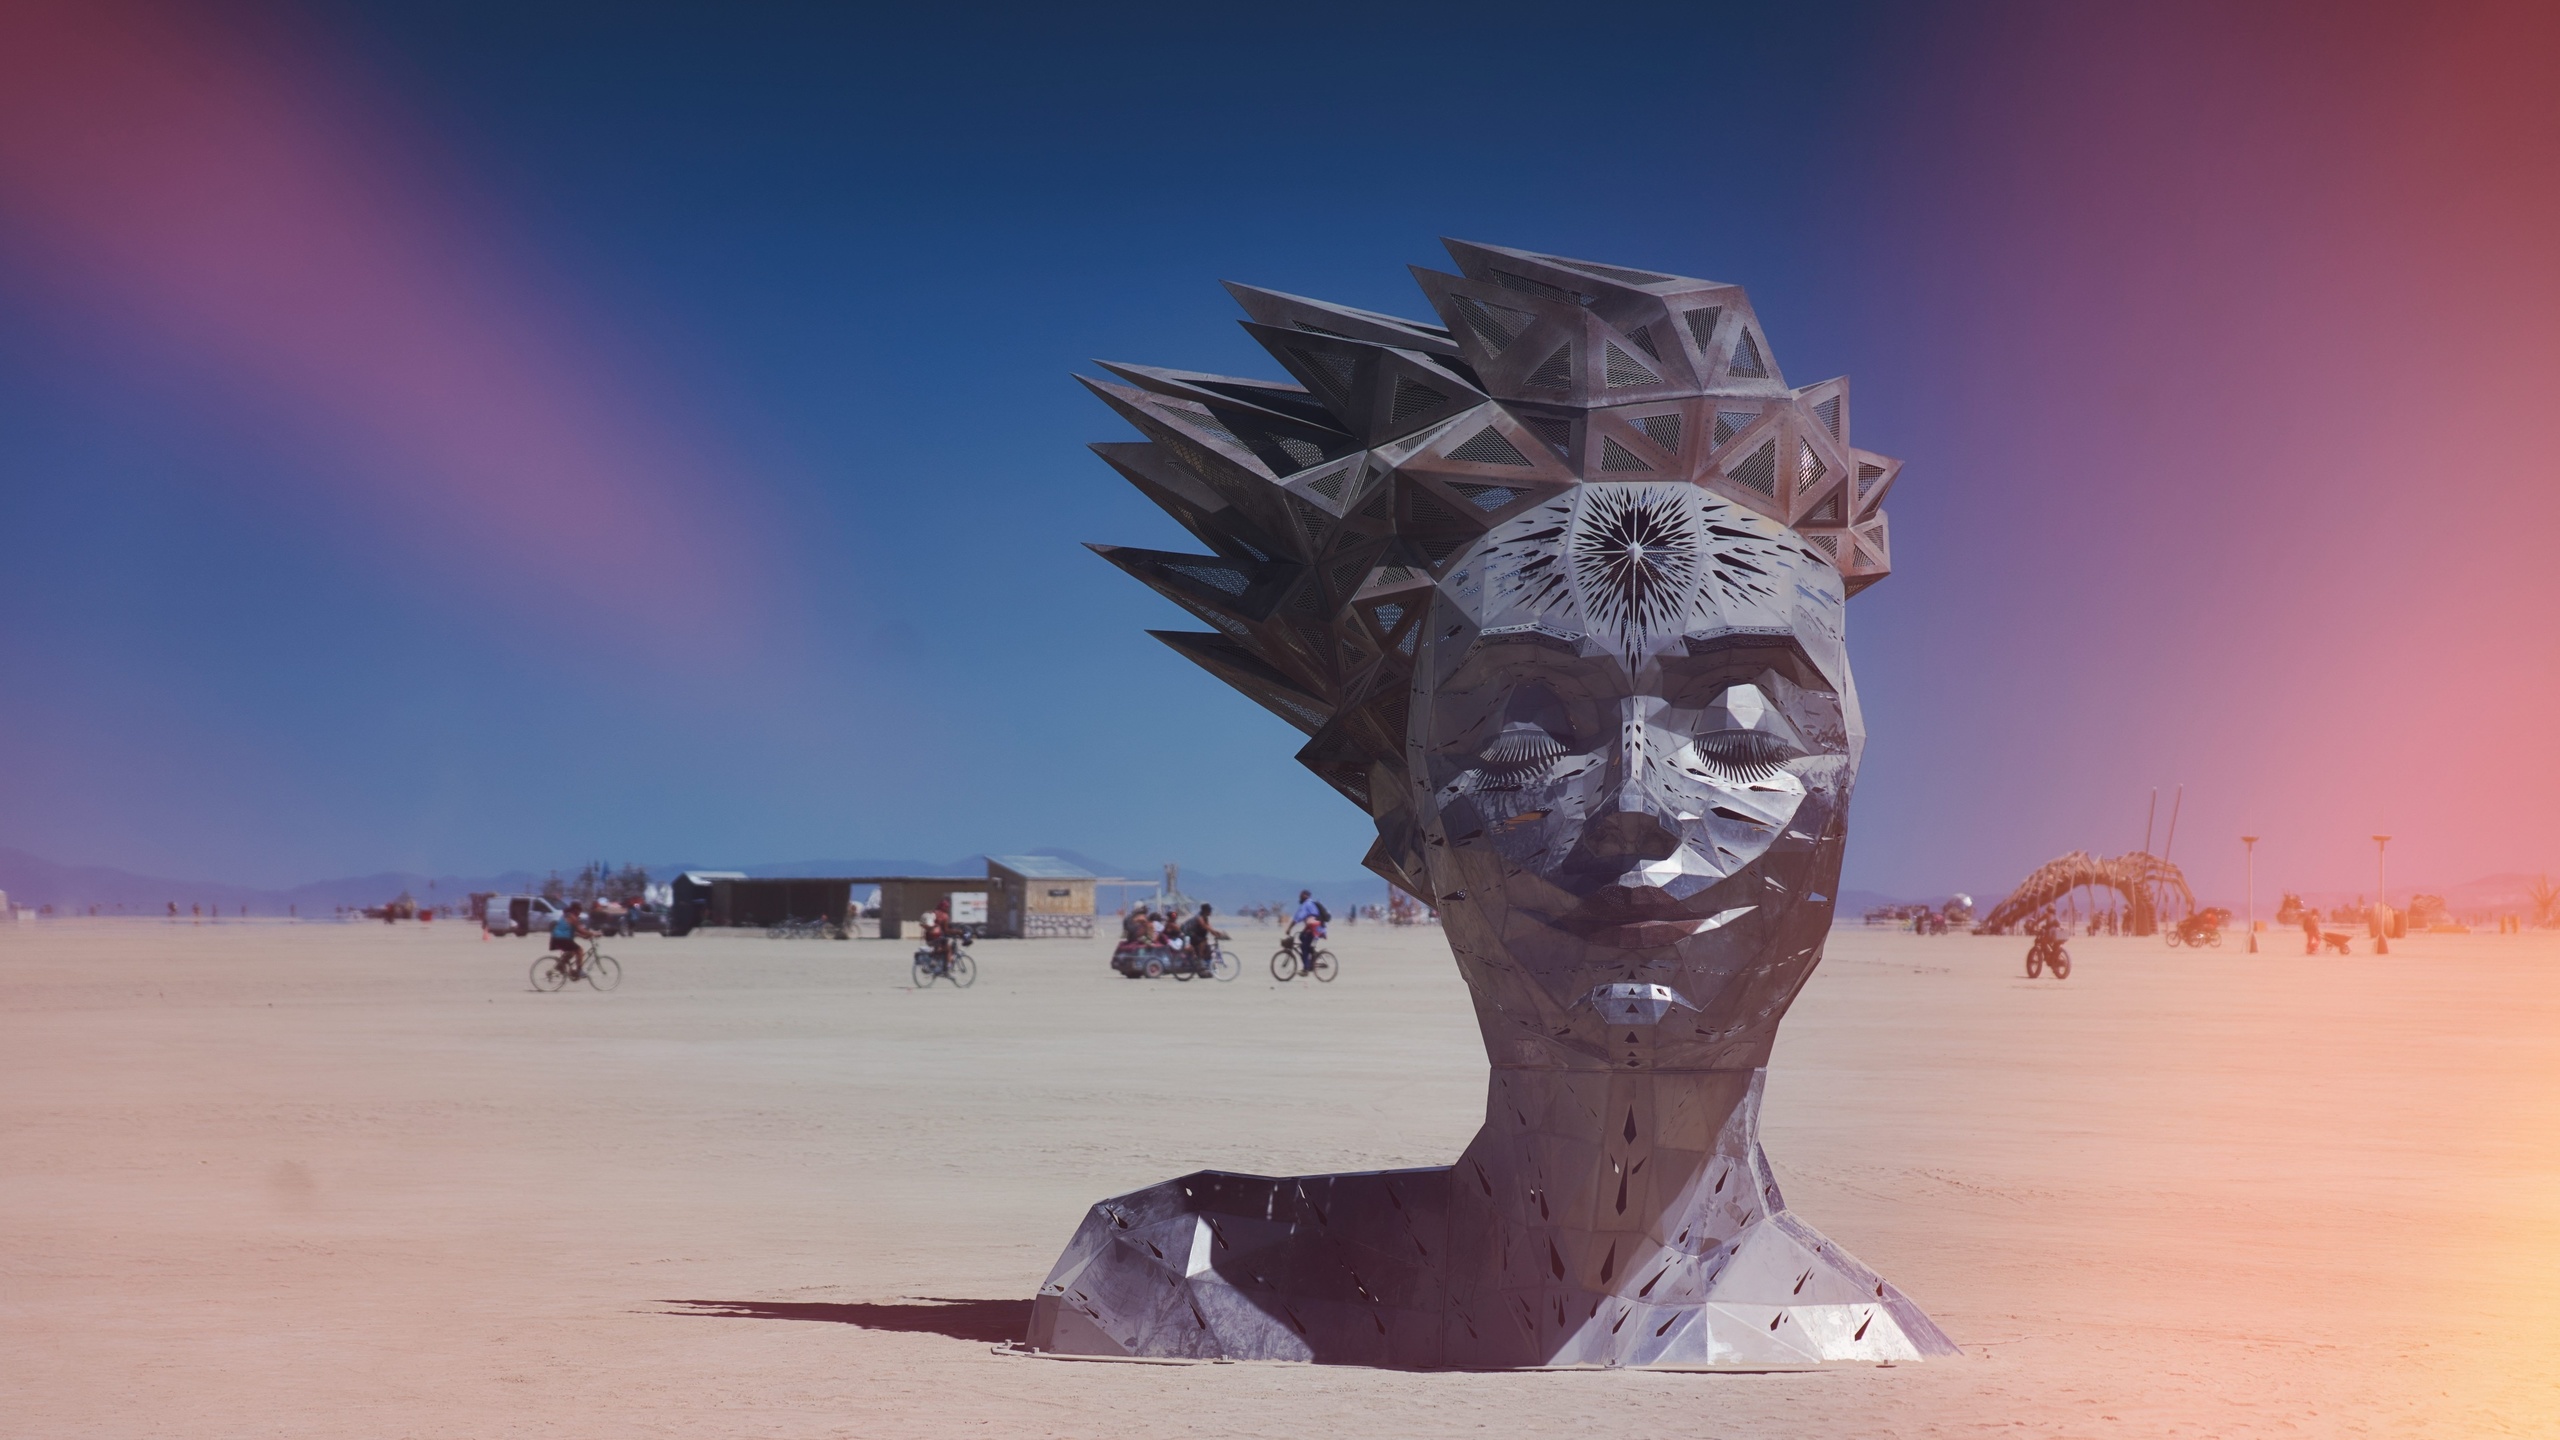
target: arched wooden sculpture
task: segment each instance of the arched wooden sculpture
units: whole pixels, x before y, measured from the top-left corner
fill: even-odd
[[[2195,899],[2181,871],[2170,862],[2142,851],[2102,859],[2077,850],[2041,865],[1974,927],[1974,934],[2010,934],[2021,922],[2080,888],[2112,891],[2124,897],[2127,908],[2124,933],[2141,936],[2154,935],[2164,919],[2172,923],[2195,912]]]

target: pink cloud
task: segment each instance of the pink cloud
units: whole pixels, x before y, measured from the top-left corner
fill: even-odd
[[[591,606],[600,614],[705,621],[757,605],[734,512],[756,501],[751,481],[707,449],[632,377],[641,370],[551,296],[504,240],[500,218],[303,36],[242,26],[238,15],[130,0],[20,0],[0,12],[0,236],[14,240],[31,273],[96,331],[177,357],[311,454],[369,535],[383,525],[438,552],[438,567]]]

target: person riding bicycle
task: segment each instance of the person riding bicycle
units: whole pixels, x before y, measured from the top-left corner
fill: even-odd
[[[961,932],[951,918],[949,897],[944,897],[924,922],[924,938],[937,963],[947,968],[955,955]]]
[[[1295,930],[1301,974],[1312,973],[1314,969],[1314,955],[1317,944],[1323,937],[1324,928],[1330,917],[1324,906],[1312,898],[1311,891],[1301,889],[1298,904],[1289,924]]]
[[[2038,914],[2026,927],[2033,938],[2031,953],[2041,958],[2060,950],[2064,931],[2053,911],[2047,910]]]
[[[550,932],[550,949],[564,956],[564,967],[574,974],[580,967],[580,939],[593,938],[593,933],[580,922],[581,908],[576,902],[572,902],[554,918]]]
[[[1190,961],[1200,972],[1206,973],[1210,970],[1215,954],[1214,941],[1231,938],[1228,934],[1215,928],[1211,921],[1212,906],[1204,903],[1196,915],[1183,923],[1181,934],[1189,949]]]

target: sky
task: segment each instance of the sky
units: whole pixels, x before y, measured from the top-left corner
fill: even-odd
[[[1295,734],[1143,634],[1183,619],[1077,542],[1191,547],[1083,446],[1129,436],[1069,378],[1097,358],[1272,376],[1217,283],[1229,279],[1428,318],[1406,271],[1454,236],[1744,284],[1792,381],[1853,377],[1858,443],[1907,461],[1892,501],[1896,574],[1852,603],[1850,640],[1869,729],[1845,885],[1907,896],[2002,888],[2060,851],[2135,848],[2152,787],[2183,796],[2174,858],[2211,894],[2236,893],[2242,832],[2259,834],[2258,890],[2359,887],[2387,831],[2394,885],[2560,868],[2560,84],[2560,12],[2533,6],[2293,5],[948,7],[886,19],[861,7],[9,1],[0,30],[0,843],[65,861],[265,886],[394,868],[457,874],[652,857],[735,863],[1066,847],[1146,866],[1351,876],[1367,822],[1292,761]]]

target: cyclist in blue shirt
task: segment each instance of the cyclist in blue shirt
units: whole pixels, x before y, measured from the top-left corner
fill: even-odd
[[[591,933],[580,924],[580,906],[573,901],[555,918],[550,931],[550,948],[571,957],[573,961],[578,952],[580,938],[591,938]]]
[[[1302,890],[1290,923],[1295,930],[1300,962],[1300,974],[1312,973],[1315,948],[1322,935],[1329,914],[1322,905],[1311,897],[1311,891]]]

